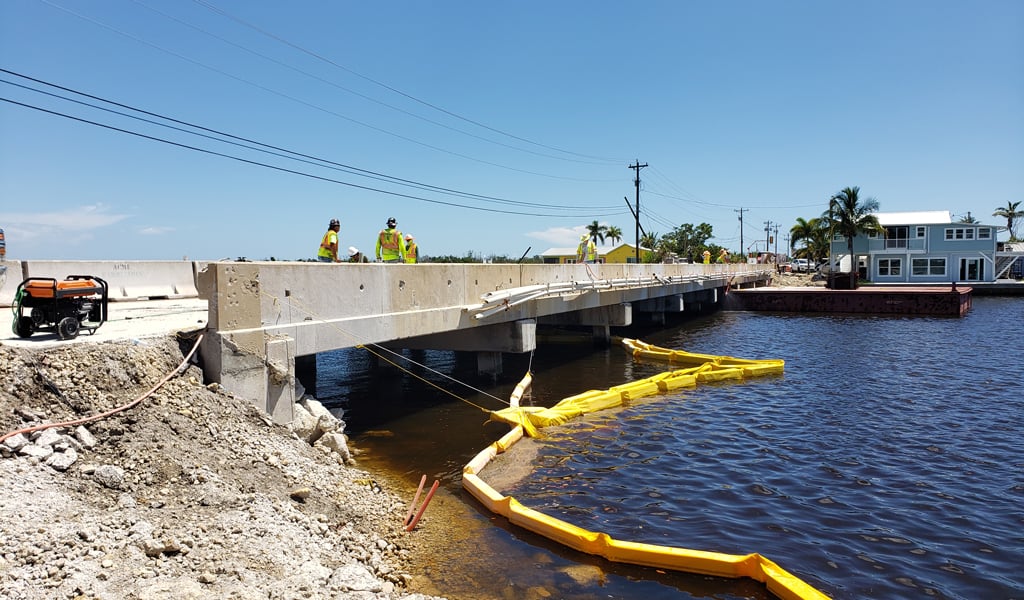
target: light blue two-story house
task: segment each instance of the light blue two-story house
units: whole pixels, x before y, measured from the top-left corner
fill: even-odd
[[[977,223],[954,223],[950,211],[919,211],[912,212],[874,213],[887,234],[858,235],[854,239],[853,250],[860,278],[877,283],[910,283],[991,282],[1000,276],[1001,265],[997,262],[997,226]],[[838,234],[833,237],[831,248],[833,263],[839,263],[841,271],[847,271],[851,263],[846,239]]]

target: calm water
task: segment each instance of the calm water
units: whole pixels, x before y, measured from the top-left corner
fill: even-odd
[[[1024,299],[978,297],[966,318],[836,316],[722,312],[655,331],[628,332],[654,344],[706,353],[786,360],[786,375],[711,385],[653,398],[616,412],[588,416],[535,442],[539,452],[533,472],[506,491],[529,506],[620,539],[740,554],[759,552],[835,598],[1024,598],[1024,455],[1021,445],[1024,420],[1024,328]],[[771,598],[760,583],[679,574],[615,564],[562,549],[484,512],[460,487],[461,466],[508,428],[484,423],[486,414],[390,367],[371,368],[365,352],[347,351],[320,356],[320,395],[345,407],[354,445],[365,450],[362,466],[397,471],[415,486],[421,473],[441,479],[449,495],[440,501],[466,523],[430,566],[440,592],[454,598],[544,597],[539,588],[563,598]],[[664,364],[633,361],[622,349],[594,350],[586,345],[543,344],[533,358],[534,404],[551,405],[563,397],[645,377],[668,369]],[[405,355],[505,399],[528,365],[526,356],[505,361],[508,381],[476,381],[473,361],[443,351]],[[416,374],[480,406],[499,407],[489,396],[462,388],[422,367]]]

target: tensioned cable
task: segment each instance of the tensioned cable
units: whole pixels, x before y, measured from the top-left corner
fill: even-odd
[[[591,181],[589,180],[536,172],[517,168],[488,161],[472,156],[459,153],[410,138],[369,124],[317,105],[305,101],[298,98],[229,73],[155,44],[54,3],[49,0],[39,0],[39,1],[77,17],[90,22],[140,43],[223,76],[308,107],[390,136],[440,152],[475,162],[516,172],[555,179],[574,181]]]
[[[130,0],[134,3],[160,15],[229,45],[285,68],[321,82],[368,101],[445,129],[492,144],[546,158],[589,164],[605,164],[609,161],[596,162],[576,159],[553,155],[522,148],[487,138],[428,118],[418,114],[393,105],[343,86],[333,81],[308,72],[225,38],[175,16],[166,13],[146,4],[140,0]]]
[[[0,96],[0,101],[4,101],[12,104],[123,133],[179,147],[283,172],[372,192],[431,203],[486,212],[543,217],[568,217],[574,215],[558,214],[530,213],[473,206],[433,199],[376,188],[316,175],[214,151],[140,133],[51,110],[27,104]],[[597,214],[587,212],[585,216],[614,216],[624,214],[620,212]]]
[[[289,150],[250,139],[233,135],[148,111],[21,74],[0,67],[0,72],[8,73],[28,80],[141,113],[190,127],[280,151],[280,153],[196,132],[100,106],[2,79],[0,82],[34,92],[121,116],[204,138],[317,166],[336,170],[381,181],[457,196],[513,205],[555,209],[568,209],[579,210],[583,207],[517,201],[456,190],[400,178]],[[594,210],[610,210],[613,206],[593,206]]]
[[[234,16],[204,0],[193,0],[198,4],[207,8],[259,33],[356,76],[423,105],[458,119],[485,129],[526,143],[562,153],[614,163],[622,162],[618,159],[586,155],[535,142],[489,126],[460,115],[411,95],[386,84],[359,73],[320,55]]]
[[[384,352],[389,353],[433,373],[467,388],[481,395],[492,398],[502,404],[509,405],[509,401],[502,399],[462,381],[461,381],[378,344],[364,342],[355,334],[340,327],[335,323],[324,318],[295,300],[294,296],[288,296],[288,306],[293,306],[303,313],[326,324],[344,335],[357,342],[357,347],[365,350],[410,375],[447,394],[484,412],[491,412],[491,411],[453,393],[407,369],[370,348],[372,346]],[[278,297],[260,290],[260,294],[272,300],[275,304],[280,305],[284,304]]]

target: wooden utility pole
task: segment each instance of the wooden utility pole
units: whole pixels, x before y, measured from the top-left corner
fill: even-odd
[[[640,210],[639,206],[640,190],[640,169],[648,166],[645,162],[642,166],[637,159],[634,165],[628,165],[628,168],[636,170],[635,185],[636,194],[635,199],[635,209],[634,213],[636,226],[635,233],[636,244],[635,253],[635,260],[638,265],[641,261],[640,256]]]
[[[743,239],[743,213],[749,210],[742,207],[738,209],[734,209],[734,212],[739,212],[740,234],[740,252],[743,256],[743,262],[745,263],[747,258],[746,254],[746,250],[744,246]]]

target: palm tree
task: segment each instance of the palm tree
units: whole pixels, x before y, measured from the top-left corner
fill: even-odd
[[[829,209],[821,218],[829,218],[831,230],[846,238],[848,251],[851,260],[850,289],[855,286],[857,272],[853,248],[853,240],[859,234],[865,234],[873,232],[879,233],[884,236],[886,231],[880,224],[876,216],[872,213],[878,210],[879,204],[875,198],[868,198],[862,201],[859,197],[859,187],[854,186],[843,189],[830,199]]]
[[[803,242],[803,247],[793,250],[794,258],[807,258],[815,265],[828,255],[829,233],[829,220],[822,218],[812,218],[808,220],[799,217],[796,224],[790,230],[791,241],[794,245],[799,242]]]
[[[1015,230],[1016,220],[1024,217],[1024,210],[1017,210],[1021,202],[1011,202],[1007,201],[1007,205],[996,209],[992,216],[1007,218],[1007,228],[1010,234],[1009,241],[1014,242],[1018,241]]]
[[[643,258],[643,262],[660,262],[664,259],[665,253],[663,245],[660,241],[661,236],[655,232],[645,232],[641,237],[639,241],[641,248],[651,251],[647,254],[642,254]]]
[[[790,244],[795,247],[800,242],[805,242],[802,248],[794,250],[794,256],[800,258],[810,258],[808,255],[810,250],[809,244],[812,239],[819,219],[813,218],[809,221],[802,218],[797,218],[796,223],[790,230]]]
[[[614,244],[622,239],[622,230],[617,226],[607,226],[605,233],[605,238],[609,240]]]
[[[603,243],[605,239],[607,230],[608,230],[607,226],[601,224],[595,220],[591,224],[586,226],[590,236],[594,241]]]

